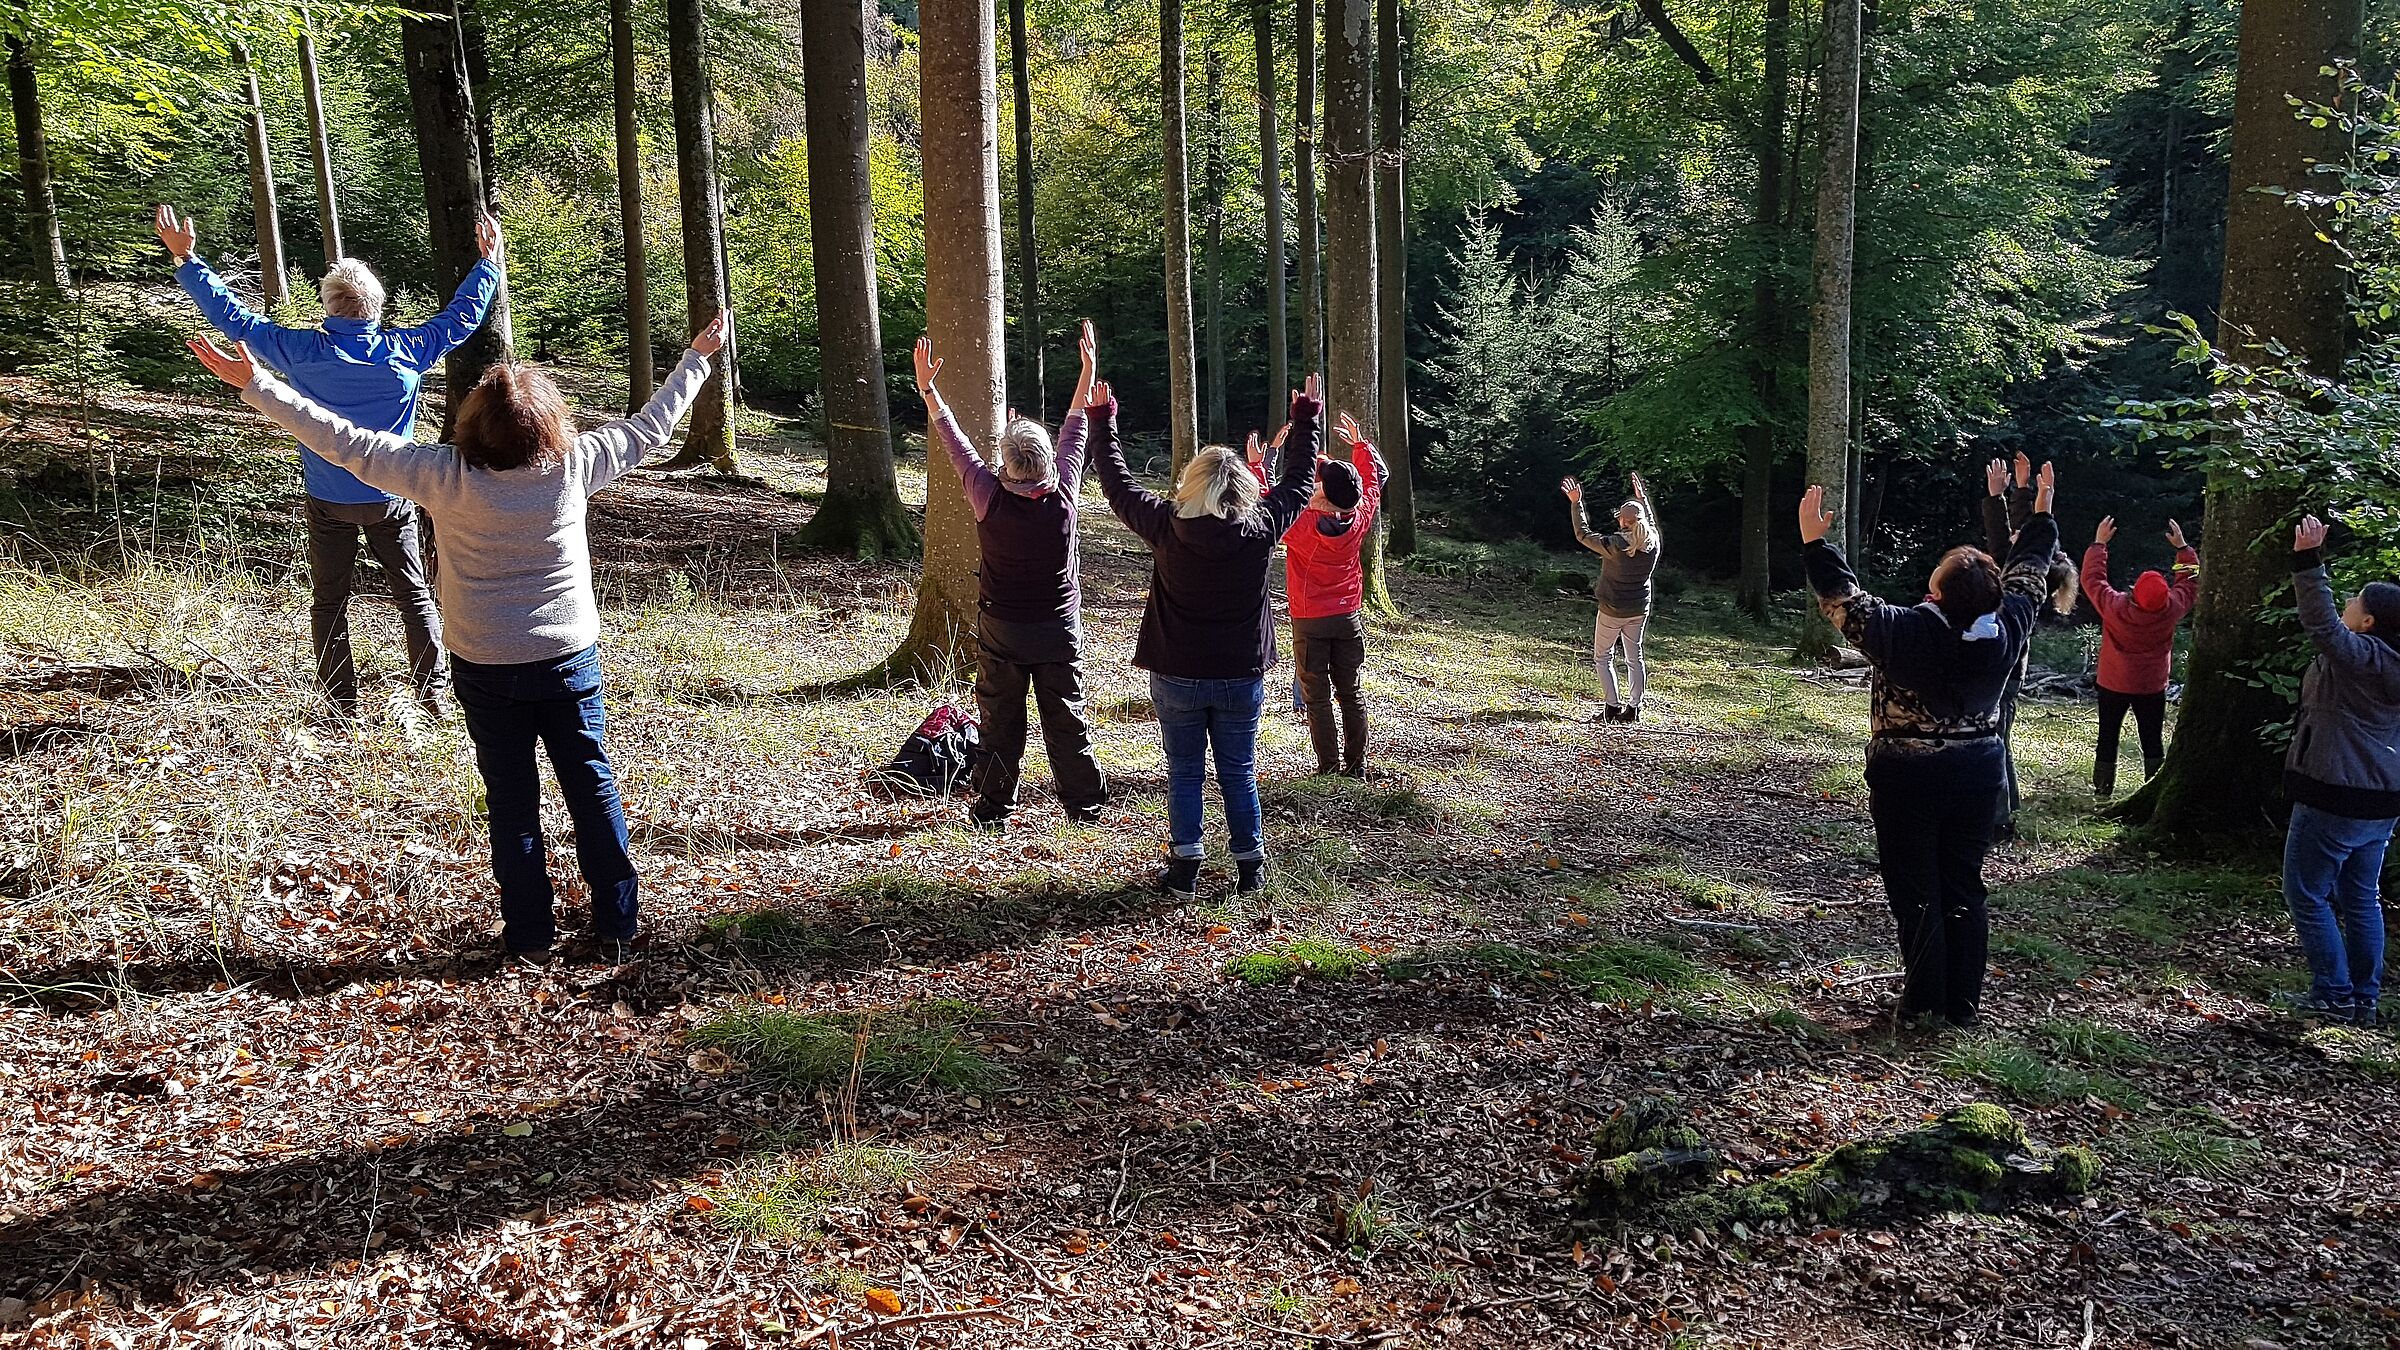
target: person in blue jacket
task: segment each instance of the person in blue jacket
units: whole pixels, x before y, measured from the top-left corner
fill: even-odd
[[[196,252],[196,227],[169,204],[156,210],[155,231],[177,263],[177,279],[211,326],[281,374],[296,390],[360,428],[414,438],[419,389],[424,375],[481,327],[502,279],[500,229],[488,215],[477,222],[480,257],[445,310],[427,324],[406,328],[383,327],[384,286],[365,264],[347,257],[332,264],[319,284],[325,317],[317,327],[282,326],[246,307]],[[388,577],[402,618],[416,697],[427,711],[438,713],[444,686],[440,626],[420,544],[420,513],[412,503],[393,498],[301,445],[312,606],[312,644],[320,687],[346,717],[357,712],[358,684],[346,619],[361,535]]]

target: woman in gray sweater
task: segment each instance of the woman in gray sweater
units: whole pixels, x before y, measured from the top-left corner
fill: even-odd
[[[1652,602],[1652,578],[1659,560],[1660,542],[1654,513],[1639,474],[1630,475],[1633,496],[1616,510],[1616,532],[1595,534],[1586,523],[1581,482],[1570,476],[1561,485],[1570,502],[1570,522],[1578,541],[1602,557],[1602,570],[1596,588],[1598,607],[1594,643],[1595,662],[1603,684],[1609,722],[1637,722],[1647,683],[1642,641]],[[1624,651],[1627,678],[1621,693],[1616,668],[1616,653]]]
[[[711,359],[726,340],[728,320],[722,315],[704,330],[640,414],[579,435],[559,386],[538,367],[508,361],[492,367],[460,406],[454,444],[430,445],[347,422],[257,367],[240,343],[230,356],[200,338],[188,344],[204,365],[311,450],[377,489],[420,504],[441,524],[443,557],[437,583],[455,690],[484,782],[506,950],[527,957],[546,956],[556,934],[542,832],[536,742],[546,748],[575,828],[578,863],[590,893],[592,938],[610,959],[620,958],[638,933],[638,884],[615,778],[604,748],[603,685],[586,525],[587,498],[664,447],[710,374]]]

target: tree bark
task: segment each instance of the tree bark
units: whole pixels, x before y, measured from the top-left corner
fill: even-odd
[[[703,0],[667,0],[670,88],[675,133],[683,257],[689,330],[696,334],[725,309],[728,295],[713,119],[713,93]],[[724,359],[695,400],[684,448],[662,468],[707,466],[730,474],[737,466],[732,416],[733,344],[728,343]]]
[[[1378,83],[1377,232],[1379,360],[1377,434],[1390,474],[1384,490],[1384,514],[1389,526],[1385,542],[1391,554],[1404,557],[1416,550],[1407,351],[1406,165],[1406,95],[1402,0],[1378,0]]]
[[[1373,170],[1374,86],[1372,71],[1374,0],[1329,0],[1325,10],[1326,270],[1327,405],[1329,418],[1347,411],[1368,428],[1378,421],[1381,353],[1377,292],[1377,207]],[[1367,605],[1384,610],[1391,608],[1381,572],[1381,529],[1375,529],[1361,544]]]
[[[1204,113],[1206,128],[1203,265],[1205,295],[1205,323],[1209,365],[1207,377],[1207,441],[1224,444],[1230,435],[1223,314],[1223,225],[1227,173],[1223,142],[1222,70],[1220,56],[1212,42],[1204,55]]]
[[[1852,400],[1851,331],[1859,129],[1861,0],[1826,0],[1824,61],[1820,95],[1822,146],[1817,184],[1814,295],[1809,345],[1808,483],[1825,487],[1829,498],[1848,507],[1854,500],[1849,481]],[[1844,509],[1845,531],[1853,511]]]
[[[475,145],[484,188],[486,209],[497,217],[500,209],[500,185],[496,162],[496,142],[490,84],[487,29],[475,0],[457,0],[458,31],[462,56],[475,106]]]
[[[1318,16],[1315,0],[1297,0],[1295,29],[1294,180],[1295,223],[1298,242],[1297,281],[1302,339],[1297,365],[1302,376],[1325,371],[1323,327],[1318,175],[1316,163]],[[1289,406],[1272,410],[1277,426]]]
[[[1271,431],[1280,425],[1289,408],[1290,373],[1284,226],[1284,194],[1278,132],[1277,73],[1272,0],[1252,0],[1253,33],[1258,92],[1261,163],[1260,184],[1264,216],[1265,256],[1263,269],[1266,334],[1266,412],[1259,425]]]
[[[1178,476],[1199,447],[1191,281],[1188,154],[1186,141],[1184,20],[1182,0],[1160,0],[1161,44],[1160,68],[1164,155],[1162,200],[1171,433],[1174,471]]]
[[[655,388],[654,354],[650,332],[642,162],[638,113],[638,86],[631,0],[610,0],[610,35],[617,184],[624,271],[624,312],[627,346],[627,413],[639,412]]]
[[[2269,344],[2280,343],[2319,375],[2332,376],[2340,369],[2350,325],[2339,253],[2315,240],[2316,225],[2281,194],[2312,185],[2311,163],[2341,161],[2341,133],[2294,118],[2290,97],[2334,103],[2339,85],[2319,70],[2359,56],[2363,18],[2362,0],[2250,0],[2242,7],[2219,347],[2236,362],[2273,361]],[[2203,845],[2264,826],[2279,781],[2276,752],[2260,732],[2288,712],[2283,698],[2248,682],[2249,675],[2287,634],[2259,621],[2261,599],[2288,575],[2288,539],[2280,536],[2296,505],[2280,493],[2252,490],[2238,473],[2218,468],[2207,486],[2204,530],[2211,551],[2194,617],[2194,639],[2173,743],[2161,772],[2125,809],[2163,840]]]
[[[1033,395],[1030,404],[1038,421],[1047,417],[1045,339],[1039,296],[1039,258],[1036,230],[1032,105],[1026,0],[1007,0],[1010,26],[1020,301],[1019,330],[1025,368]]]
[[[1751,310],[1745,326],[1750,347],[1751,380],[1758,419],[1743,431],[1743,487],[1741,565],[1736,601],[1749,613],[1764,618],[1768,608],[1772,472],[1779,439],[1781,330],[1783,303],[1778,273],[1786,185],[1784,144],[1788,106],[1790,0],[1767,0],[1765,23],[1764,87],[1755,145],[1758,179],[1751,227],[1760,259],[1753,281]]]
[[[282,308],[288,297],[278,211],[273,180],[269,141],[255,68],[245,43],[232,43],[232,53],[244,74],[244,121],[247,144],[250,191],[263,299],[270,309]]]
[[[924,180],[944,186],[925,203],[927,331],[943,360],[942,391],[963,433],[976,445],[991,445],[999,433],[1005,402],[1005,344],[994,40],[991,5],[975,0],[924,0],[920,10],[920,94]],[[928,500],[924,536],[924,566],[909,635],[886,669],[892,676],[933,677],[975,665],[979,550],[975,522],[947,455],[928,453]]]
[[[913,552],[920,543],[917,530],[898,496],[878,306],[866,75],[866,8],[861,0],[805,0],[802,17],[811,243],[816,288],[828,487],[820,508],[799,537],[805,547],[852,557],[877,558]]]
[[[21,184],[26,201],[30,256],[36,260],[36,276],[46,288],[63,292],[70,284],[62,228],[54,191],[37,71],[30,48],[23,40],[12,35],[6,39],[9,89],[18,147]]]
[[[428,214],[429,234],[440,283],[448,290],[460,284],[479,258],[474,224],[488,205],[475,138],[476,117],[458,29],[457,14],[449,0],[410,0],[410,8],[434,17],[402,23],[401,46]],[[458,407],[490,366],[509,357],[510,330],[505,279],[480,330],[445,359],[444,439],[453,435]]]
[[[297,36],[297,54],[309,135],[324,256],[329,265],[343,257],[334,168],[313,37],[304,8]]]

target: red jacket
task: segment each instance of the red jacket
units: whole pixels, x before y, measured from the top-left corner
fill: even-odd
[[[2081,573],[2082,588],[2102,620],[2103,636],[2097,679],[2099,686],[2118,694],[2150,694],[2164,691],[2169,680],[2175,629],[2196,602],[2200,556],[2188,546],[2178,552],[2165,605],[2157,610],[2145,610],[2135,603],[2130,593],[2109,585],[2107,547],[2096,542],[2085,553]]]
[[[1352,463],[1361,478],[1360,504],[1347,518],[1312,508],[1304,512],[1285,534],[1288,609],[1293,620],[1333,618],[1363,609],[1363,569],[1359,560],[1363,542],[1376,521],[1385,475],[1385,465],[1371,442],[1361,441],[1352,444]],[[1264,480],[1264,466],[1253,464],[1252,471]]]

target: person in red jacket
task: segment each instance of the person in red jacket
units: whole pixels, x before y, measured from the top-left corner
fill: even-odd
[[[2176,628],[2196,602],[2200,557],[2187,543],[2180,523],[2170,520],[2165,535],[2177,552],[2172,580],[2156,571],[2143,572],[2129,592],[2109,585],[2108,547],[2116,528],[2113,516],[2101,521],[2081,568],[2082,588],[2101,619],[2103,634],[2097,679],[2100,725],[2093,783],[2097,797],[2113,794],[2123,720],[2129,710],[2135,716],[2147,776],[2156,774],[2164,757],[2163,716]]]
[[[1364,653],[1362,545],[1375,524],[1386,474],[1384,462],[1350,415],[1342,415],[1336,429],[1351,451],[1348,462],[1328,457],[1317,460],[1314,492],[1307,508],[1284,535],[1288,602],[1294,638],[1295,659],[1319,774],[1363,778],[1368,725],[1359,682]],[[1334,717],[1337,699],[1340,713],[1338,728]]]

